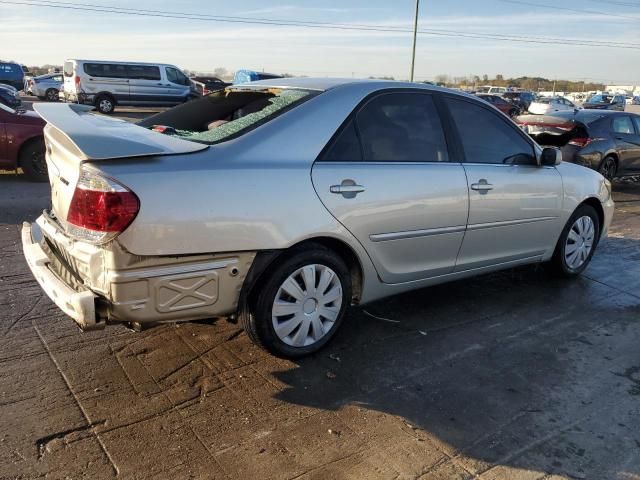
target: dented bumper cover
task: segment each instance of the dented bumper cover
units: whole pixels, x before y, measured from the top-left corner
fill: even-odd
[[[139,256],[128,252],[115,241],[103,246],[97,246],[74,240],[67,236],[58,223],[45,212],[34,224],[23,223],[22,238],[24,254],[31,271],[47,295],[84,330],[100,328],[109,323],[133,322],[146,323],[192,320],[230,315],[237,310],[241,289],[257,252],[249,252],[180,256]]]

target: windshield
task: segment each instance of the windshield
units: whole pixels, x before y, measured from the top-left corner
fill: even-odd
[[[599,103],[603,102],[610,103],[612,100],[612,96],[606,95],[595,95],[589,99],[588,103]]]
[[[9,113],[15,114],[16,112],[16,110],[12,109],[9,107],[1,103],[0,104],[0,110],[3,110]]]
[[[268,121],[312,96],[314,92],[304,90],[272,88],[263,91],[251,89],[232,89],[220,90],[200,99],[146,119],[140,125],[162,133],[205,144],[215,144],[239,135]]]

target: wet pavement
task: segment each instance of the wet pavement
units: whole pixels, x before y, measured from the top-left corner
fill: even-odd
[[[9,174],[0,177],[0,478],[181,479],[185,478],[292,479],[466,479],[640,479],[640,184],[616,184],[617,211],[608,241],[601,245],[585,275],[573,281],[554,279],[539,267],[525,267],[401,295],[350,312],[333,344],[315,356],[296,362],[277,359],[256,348],[237,326],[224,321],[166,325],[135,333],[118,326],[83,334],[45,297],[31,276],[20,251],[19,225],[23,219],[34,219],[48,203],[48,188]]]

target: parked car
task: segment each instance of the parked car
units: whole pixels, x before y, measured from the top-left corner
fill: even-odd
[[[596,94],[587,100],[582,106],[586,109],[594,109],[607,110],[624,111],[626,103],[625,96],[623,95],[601,94]]]
[[[24,223],[22,237],[26,259],[38,282],[53,301],[85,330],[119,322],[144,323],[236,316],[254,341],[279,356],[298,357],[318,350],[334,336],[351,304],[364,304],[396,293],[523,264],[547,262],[562,275],[576,276],[586,268],[601,237],[606,235],[614,208],[609,182],[596,172],[562,161],[558,149],[540,147],[510,120],[476,97],[418,83],[304,78],[271,80],[232,86],[133,124],[98,116],[79,105],[35,104],[36,108],[49,123],[46,130],[53,205],[32,225]]]
[[[543,115],[561,111],[571,111],[578,110],[581,108],[566,98],[560,97],[541,97],[531,102],[528,111],[530,114]]]
[[[43,135],[43,128],[45,123],[39,115],[33,111],[15,110],[0,103],[0,168],[13,170],[20,167],[29,178],[36,181],[47,181],[47,172],[45,158],[45,147]]]
[[[505,100],[509,101],[520,108],[521,111],[527,111],[531,103],[535,100],[535,96],[532,92],[524,91],[508,91],[501,95]]]
[[[481,94],[477,94],[477,96],[488,103],[489,103],[502,112],[510,117],[516,116],[520,114],[520,107],[509,102],[503,98],[497,95]]]
[[[26,82],[26,92],[37,97],[42,100],[46,99],[48,101],[59,101],[59,93],[64,82],[63,76],[60,72],[55,74],[47,74],[34,77]]]
[[[217,77],[197,76],[193,77],[189,77],[192,85],[192,94],[197,97],[207,95],[215,91],[223,89],[232,84],[231,83],[225,82]]]
[[[169,64],[151,63],[118,62],[72,59],[65,61],[63,70],[64,80],[64,97],[66,102],[89,104],[94,105],[99,112],[106,114],[113,113],[117,105],[125,105],[170,106],[185,102],[191,98],[191,83],[186,75],[177,67]]]
[[[8,85],[0,84],[0,103],[11,108],[16,108],[20,106],[22,102],[18,92],[16,89]]]
[[[507,88],[505,87],[489,86],[481,86],[476,89],[477,93],[491,94],[495,95],[496,94],[503,94],[507,92]]]
[[[640,105],[640,95],[635,95],[637,96],[634,96],[632,101],[632,105]]]
[[[564,160],[591,168],[598,171],[607,179],[631,175],[640,175],[640,116],[636,114],[586,109],[578,112],[560,112],[545,116],[536,116],[530,115],[518,117],[515,121],[541,145],[559,147],[562,151]]]
[[[22,67],[19,64],[7,62],[0,62],[0,84],[6,84],[11,86],[18,90],[23,89],[24,85],[24,75]]]

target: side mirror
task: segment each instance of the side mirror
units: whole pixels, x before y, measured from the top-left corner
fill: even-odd
[[[559,149],[551,147],[547,147],[542,150],[540,161],[540,166],[554,166],[559,165],[562,161],[562,153]]]

